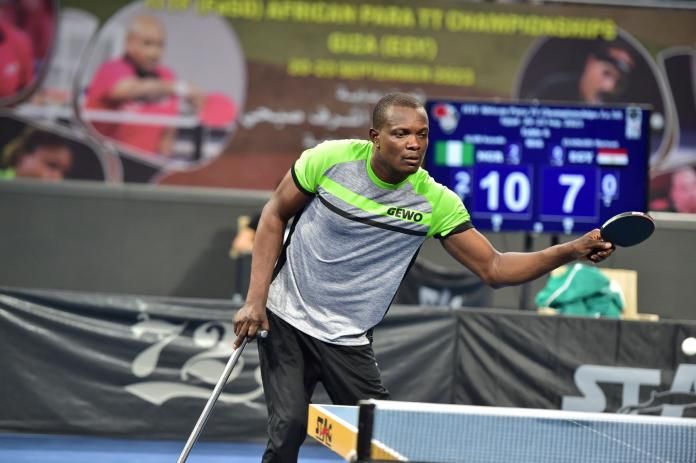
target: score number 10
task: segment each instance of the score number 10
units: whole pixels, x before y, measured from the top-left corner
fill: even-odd
[[[596,170],[591,167],[541,167],[540,183],[535,186],[532,166],[516,166],[485,165],[474,168],[473,197],[472,212],[478,215],[501,214],[509,217],[526,218],[531,216],[536,187],[540,189],[538,196],[540,198],[539,213],[544,216],[572,217],[593,217],[597,215]]]

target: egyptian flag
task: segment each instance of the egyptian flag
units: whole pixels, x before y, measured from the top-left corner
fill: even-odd
[[[597,163],[600,165],[614,165],[623,166],[628,165],[629,160],[628,153],[627,149],[623,148],[599,148],[597,154]]]

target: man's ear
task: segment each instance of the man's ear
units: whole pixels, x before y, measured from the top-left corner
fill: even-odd
[[[369,137],[372,142],[376,145],[377,145],[378,135],[379,137],[379,131],[373,128],[370,128],[369,131]]]

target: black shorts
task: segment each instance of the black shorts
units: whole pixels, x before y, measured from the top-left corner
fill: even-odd
[[[269,337],[258,340],[261,371],[269,417],[268,431],[270,440],[263,461],[267,462],[296,461],[300,446],[304,440],[306,433],[308,406],[317,383],[321,381],[332,402],[339,405],[356,405],[360,399],[388,399],[389,395],[382,382],[371,344],[356,346],[340,346],[320,341],[296,329],[271,312],[267,311],[270,328]]]

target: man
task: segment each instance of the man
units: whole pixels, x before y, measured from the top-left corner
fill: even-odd
[[[388,94],[376,104],[368,141],[348,140],[326,142],[304,152],[283,180],[263,209],[254,245],[250,286],[245,304],[235,316],[236,346],[245,336],[255,337],[259,329],[270,331],[267,338],[259,340],[260,365],[269,415],[269,439],[263,462],[295,462],[305,435],[308,404],[316,384],[320,380],[334,403],[354,405],[361,399],[387,397],[371,346],[371,330],[383,318],[400,283],[423,241],[430,236],[439,238],[448,252],[488,284],[496,287],[529,281],[575,259],[588,258],[597,263],[612,253],[611,244],[600,241],[598,229],[571,242],[533,253],[499,253],[472,225],[469,214],[455,193],[436,183],[421,167],[428,144],[428,116],[422,104],[407,94]],[[284,226],[294,216],[292,228],[281,250]]]
[[[605,101],[607,97],[619,94],[622,89],[625,80],[635,66],[634,60],[630,53],[625,49],[614,44],[600,47],[588,56],[578,85],[579,94],[582,101],[592,104],[599,104]]]
[[[32,45],[29,37],[8,19],[4,10],[0,8],[0,99],[13,97],[32,83],[34,78]]]
[[[44,180],[63,180],[70,171],[73,165],[73,154],[66,140],[60,136],[46,131],[31,129],[27,129],[19,136],[4,147],[0,161],[0,179],[29,178]]]
[[[256,231],[260,218],[260,213],[256,213],[253,217],[249,218],[248,216],[244,217],[244,220],[238,220],[238,227],[237,232],[231,244],[229,252],[230,257],[235,258],[241,255],[248,255],[252,252]]]
[[[544,100],[583,102],[590,104],[600,104],[617,97],[622,93],[627,79],[635,66],[635,61],[631,53],[623,46],[616,42],[608,42],[600,41],[587,56],[584,61],[583,66],[579,74],[576,72],[553,74],[542,80],[525,98],[534,98]]]
[[[55,6],[53,0],[26,0],[14,1],[0,0],[0,11],[20,29],[25,32],[31,43],[32,47],[34,64],[38,65],[42,63],[48,55],[55,37],[55,25],[56,21]]]
[[[696,166],[692,165],[688,165],[680,168],[671,174],[670,191],[670,195],[674,211],[682,213],[696,213]]]
[[[160,64],[165,44],[165,32],[163,24],[157,19],[151,16],[137,16],[131,23],[127,31],[125,56],[106,62],[97,71],[87,91],[86,108],[129,112],[141,115],[165,115],[174,116],[179,114],[179,97],[185,98],[196,107],[200,106],[202,99],[201,92],[188,83],[177,80],[172,70]],[[176,132],[175,128],[141,123],[114,123],[94,122],[95,129],[103,135],[146,153],[167,155],[171,154]]]

